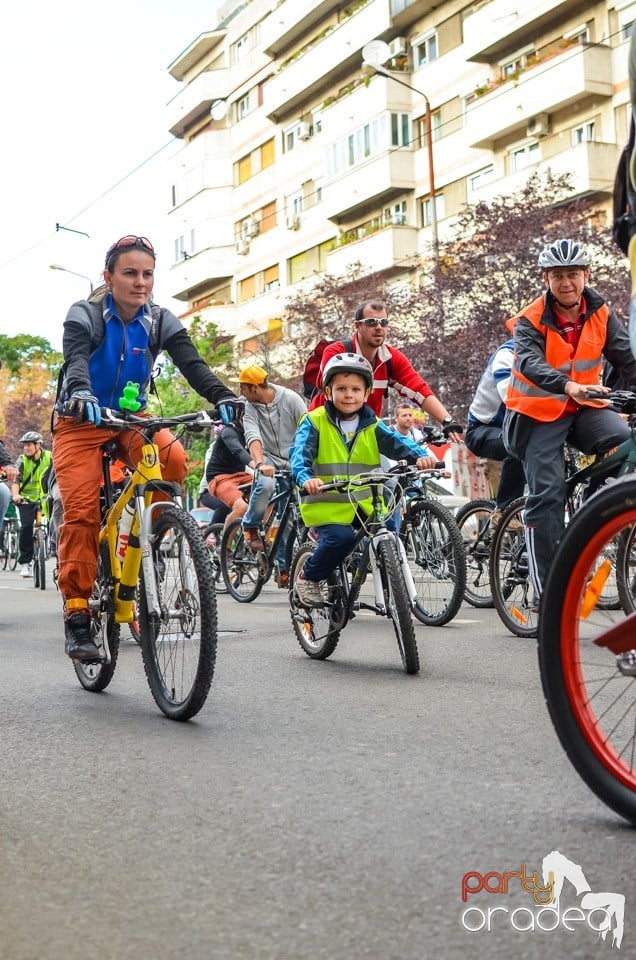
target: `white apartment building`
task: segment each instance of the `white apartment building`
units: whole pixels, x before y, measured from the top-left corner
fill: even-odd
[[[351,263],[399,277],[412,271],[415,257],[429,255],[431,240],[431,173],[434,177],[438,231],[440,235],[465,204],[515,190],[532,171],[546,169],[573,174],[574,195],[591,195],[609,205],[617,160],[627,136],[629,105],[627,73],[628,42],[636,15],[636,0],[536,0],[532,5],[509,0],[234,0],[219,11],[216,26],[195,39],[168,68],[183,87],[167,106],[169,131],[184,142],[171,171],[172,296],[184,302],[184,313],[198,313],[234,335],[239,353],[280,339],[285,300],[321,272],[343,277]],[[362,65],[362,49],[371,40],[384,40],[391,48],[386,67],[399,82]],[[428,148],[427,99],[432,133],[432,164]]]

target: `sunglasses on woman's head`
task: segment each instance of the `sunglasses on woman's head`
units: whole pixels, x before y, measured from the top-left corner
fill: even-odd
[[[378,325],[384,328],[388,326],[389,320],[386,318],[376,318],[371,317],[367,318],[362,318],[359,322],[363,323],[366,327],[372,328]]]
[[[139,236],[128,235],[121,238],[108,249],[105,260],[106,268],[109,269],[109,264],[112,256],[116,251],[130,249],[146,250],[154,259],[155,255],[153,246],[148,238]]]

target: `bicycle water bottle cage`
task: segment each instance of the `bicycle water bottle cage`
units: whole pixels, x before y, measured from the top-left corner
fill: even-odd
[[[120,409],[135,412],[139,410],[141,406],[141,402],[138,401],[139,393],[139,384],[128,381],[123,390],[123,394],[118,401]]]

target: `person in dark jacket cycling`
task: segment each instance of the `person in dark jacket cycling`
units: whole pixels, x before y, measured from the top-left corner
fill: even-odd
[[[234,416],[233,405],[223,403],[236,397],[205,364],[182,323],[170,312],[151,303],[156,254],[148,238],[129,234],[121,238],[107,250],[104,273],[105,287],[99,297],[73,303],[66,317],[63,338],[63,376],[56,406],[57,418],[54,426],[53,457],[65,518],[58,543],[59,585],[65,604],[66,653],[73,659],[94,663],[99,652],[92,638],[88,603],[96,576],[100,519],[99,495],[102,470],[102,445],[112,438],[117,444],[117,456],[132,468],[138,462],[144,440],[138,431],[97,430],[101,420],[100,407],[118,408],[128,381],[139,385],[138,398],[143,412],[156,355],[164,348],[195,391],[217,407],[228,423]],[[156,433],[164,479],[180,483],[186,475],[186,452],[167,429]]]

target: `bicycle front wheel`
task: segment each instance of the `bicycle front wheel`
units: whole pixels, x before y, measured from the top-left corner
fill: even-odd
[[[19,553],[19,532],[17,528],[12,527],[9,537],[9,546],[8,567],[12,572],[17,568]]]
[[[405,548],[417,595],[415,601],[413,612],[419,621],[429,626],[441,626],[452,620],[461,607],[466,583],[466,559],[461,534],[451,513],[440,503],[432,499],[415,499],[408,503],[405,527]]]
[[[392,621],[403,665],[407,674],[416,674],[420,668],[418,651],[408,594],[395,543],[390,539],[384,539],[378,545],[377,558],[381,576],[386,610],[389,617]]]
[[[333,653],[339,641],[340,633],[345,621],[345,596],[338,570],[334,571],[328,579],[324,606],[307,608],[299,604],[294,585],[305,564],[316,548],[316,543],[308,542],[299,547],[292,562],[290,578],[290,611],[293,628],[300,646],[311,659],[325,659]]]
[[[217,609],[212,574],[206,548],[194,519],[174,504],[168,504],[153,518],[152,531],[153,557],[160,612],[150,614],[143,575],[140,583],[138,616],[144,667],[150,688],[157,705],[169,719],[184,721],[198,713],[205,703],[213,679],[217,642]],[[163,539],[171,546],[167,552],[161,550]]]
[[[575,769],[590,788],[604,803],[631,822],[636,822],[636,614],[607,608],[598,602],[612,573],[612,552],[636,522],[636,480],[631,478],[610,486],[597,494],[571,521],[560,543],[543,596],[538,645],[540,671],[547,705],[559,739]]]
[[[494,605],[490,582],[489,563],[491,539],[490,519],[495,508],[495,501],[486,499],[478,499],[469,502],[458,510],[455,519],[461,534],[466,558],[466,584],[464,592],[464,599],[473,606],[479,608],[488,608]]]
[[[494,603],[500,618],[508,630],[516,636],[532,638],[537,636],[538,614],[538,607],[530,579],[523,518],[526,498],[519,498],[508,505],[496,527],[491,546],[490,561],[490,578]]]
[[[271,572],[262,554],[253,552],[246,544],[240,519],[235,519],[225,529],[221,544],[221,568],[226,587],[233,598],[242,603],[252,602],[260,593]]]
[[[93,639],[100,650],[104,651],[106,639],[110,653],[110,663],[84,664],[79,661],[74,662],[75,672],[81,685],[90,692],[99,692],[105,689],[113,678],[117,663],[120,639],[120,626],[115,620],[114,602],[110,558],[107,544],[103,542],[100,546],[96,579],[89,605],[93,615],[92,625]]]
[[[44,590],[46,586],[46,550],[45,539],[43,531],[39,530],[36,535],[34,541],[33,569],[34,583],[34,587]]]

